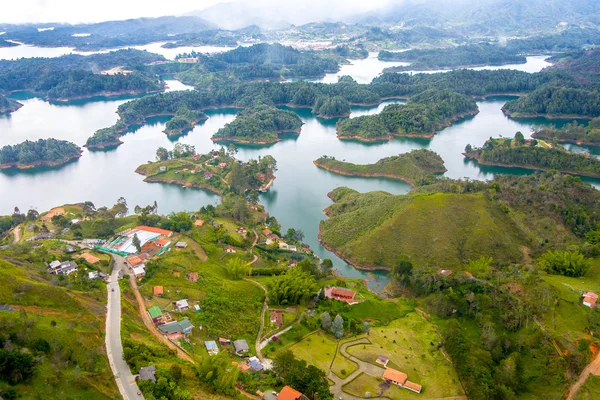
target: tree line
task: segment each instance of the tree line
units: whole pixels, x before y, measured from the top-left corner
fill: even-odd
[[[51,139],[40,139],[36,141],[26,141],[16,145],[6,145],[0,149],[0,165],[13,166],[27,165],[41,163],[56,163],[65,162],[74,157],[76,157],[80,154],[81,150],[78,146],[70,142],[49,138]]]

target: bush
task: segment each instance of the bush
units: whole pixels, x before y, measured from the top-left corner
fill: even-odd
[[[585,275],[591,268],[591,261],[578,251],[577,252],[561,251],[548,251],[541,256],[538,260],[538,264],[549,273],[562,275],[572,277],[580,277]]]

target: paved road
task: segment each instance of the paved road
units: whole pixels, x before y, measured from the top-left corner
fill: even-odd
[[[126,400],[143,399],[143,395],[137,395],[140,391],[132,374],[129,367],[123,358],[123,349],[121,339],[121,295],[118,280],[118,275],[123,262],[122,257],[113,254],[114,266],[107,285],[108,295],[106,330],[106,347],[110,365],[118,387],[122,397]]]

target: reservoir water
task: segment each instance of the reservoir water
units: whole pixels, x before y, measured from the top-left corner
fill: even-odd
[[[478,103],[480,113],[441,131],[430,140],[414,139],[397,139],[384,143],[369,144],[337,140],[334,120],[321,120],[314,117],[309,110],[295,110],[305,123],[299,136],[293,135],[271,146],[239,146],[238,157],[244,160],[270,154],[278,161],[277,179],[270,191],[261,196],[261,201],[286,229],[293,226],[306,234],[305,240],[321,258],[332,258],[337,269],[342,275],[367,279],[370,288],[380,291],[389,280],[384,273],[372,273],[356,270],[319,245],[317,238],[319,221],[326,218],[322,210],[331,204],[326,193],[339,186],[347,186],[360,191],[381,190],[396,194],[407,193],[410,185],[393,180],[343,177],[316,168],[311,162],[324,154],[356,163],[368,163],[419,148],[428,148],[440,154],[446,163],[447,176],[454,178],[490,179],[497,173],[527,173],[520,170],[484,167],[465,161],[461,154],[466,144],[481,145],[491,136],[512,136],[520,129],[527,137],[533,125],[550,123],[544,119],[512,120],[503,115],[501,108],[508,98],[492,98]],[[126,198],[131,209],[136,205],[147,205],[157,200],[160,214],[181,210],[196,210],[207,204],[217,204],[220,198],[212,193],[169,185],[143,183],[143,177],[133,172],[138,165],[154,159],[157,146],[172,148],[176,142],[192,144],[200,154],[219,147],[209,139],[215,131],[234,119],[236,110],[215,110],[206,112],[210,118],[179,139],[169,139],[163,132],[167,118],[152,118],[148,123],[123,137],[124,144],[113,150],[93,152],[86,150],[80,159],[58,168],[0,172],[0,215],[11,213],[15,205],[24,210],[33,206],[42,212],[56,205],[90,200],[98,206],[110,206],[121,196]],[[117,120],[116,107],[127,99],[102,99],[57,105],[35,98],[21,97],[23,107],[11,115],[0,117],[0,146],[48,137],[69,140],[81,146],[95,130],[112,125]],[[374,107],[353,107],[352,117],[381,111],[385,104]],[[354,77],[377,74],[381,64],[363,60],[372,63],[373,70],[361,69]],[[171,90],[186,89],[185,85],[175,81],[166,81]]]

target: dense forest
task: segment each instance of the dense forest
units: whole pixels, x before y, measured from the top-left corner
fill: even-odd
[[[545,126],[535,127],[531,137],[538,138],[556,140],[557,142],[574,143],[593,145],[600,145],[600,117],[592,119],[587,126],[585,125],[579,124],[575,121],[558,129],[553,126]]]
[[[201,88],[213,88],[248,81],[279,81],[285,78],[312,77],[324,76],[326,72],[336,72],[339,68],[337,57],[330,55],[308,51],[302,52],[291,47],[278,44],[269,44],[264,43],[246,47],[238,47],[230,51],[209,56],[195,53],[184,55],[197,58],[198,62],[193,64],[193,67],[178,74],[177,78],[183,82]]]
[[[402,180],[414,186],[429,184],[437,180],[436,173],[442,173],[446,171],[443,160],[438,154],[430,150],[424,149],[420,149],[406,153],[381,159],[374,164],[359,165],[344,161],[337,160],[333,157],[323,156],[313,162],[316,166],[334,173],[351,176],[374,177],[384,177]]]
[[[248,108],[241,112],[236,116],[235,120],[218,130],[212,138],[215,141],[236,141],[254,143],[271,143],[279,141],[278,134],[287,132],[292,133],[300,133],[302,122],[295,112],[281,110],[271,106],[259,105],[254,107]]]
[[[521,64],[526,62],[526,58],[496,45],[481,44],[479,45],[468,45],[449,48],[435,49],[416,49],[400,52],[381,51],[378,56],[379,60],[410,62],[410,66],[386,68],[385,72],[397,72],[405,70],[419,70],[453,68],[470,66],[487,65]]]
[[[176,112],[173,118],[166,122],[165,133],[170,136],[178,135],[183,133],[184,131],[191,130],[196,123],[200,121],[205,120],[208,118],[203,112],[191,110],[185,107],[180,107]]]
[[[86,56],[72,54],[54,58],[24,58],[16,60],[0,60],[0,90],[5,92],[24,90],[46,95],[50,99],[63,99],[89,97],[111,93],[143,93],[154,92],[163,90],[164,83],[152,73],[141,71],[143,65],[151,62],[164,60],[163,56],[143,51],[130,49]],[[109,68],[120,67],[133,72],[110,75],[98,73]]]
[[[465,150],[465,156],[474,159],[483,164],[513,166],[545,170],[555,170],[563,172],[596,177],[600,177],[600,160],[594,157],[569,152],[561,147],[555,147],[533,140],[525,141],[522,134],[518,132],[514,139],[490,139],[480,148],[475,148],[468,144]]]
[[[600,49],[590,49],[586,50],[581,50],[564,54],[562,54],[552,57],[549,61],[556,63],[551,68],[560,68],[568,70],[574,74],[579,75],[590,76],[597,79],[600,78]]]
[[[567,117],[595,117],[600,115],[600,91],[593,86],[575,87],[552,85],[547,85],[537,89],[525,96],[523,96],[518,99],[507,102],[502,109],[507,114],[515,117],[542,116]]]
[[[469,115],[473,115],[478,112],[478,108],[474,100],[468,96],[444,90],[439,91],[429,90],[411,98],[406,104],[394,104],[386,106],[380,114],[363,116],[339,121],[337,125],[338,138],[350,138],[369,141],[376,140],[388,140],[394,136],[410,136],[431,137],[437,129],[447,126],[453,121]]]
[[[346,117],[350,115],[351,110],[349,101],[345,98],[341,96],[335,96],[331,97],[325,96],[318,96],[313,106],[312,111],[317,117],[326,118],[333,118]]]
[[[78,146],[70,142],[58,140],[51,138],[49,139],[40,139],[34,142],[30,141],[26,141],[16,145],[6,145],[0,149],[0,168],[26,168],[32,166],[58,166],[80,156],[81,150]]]

